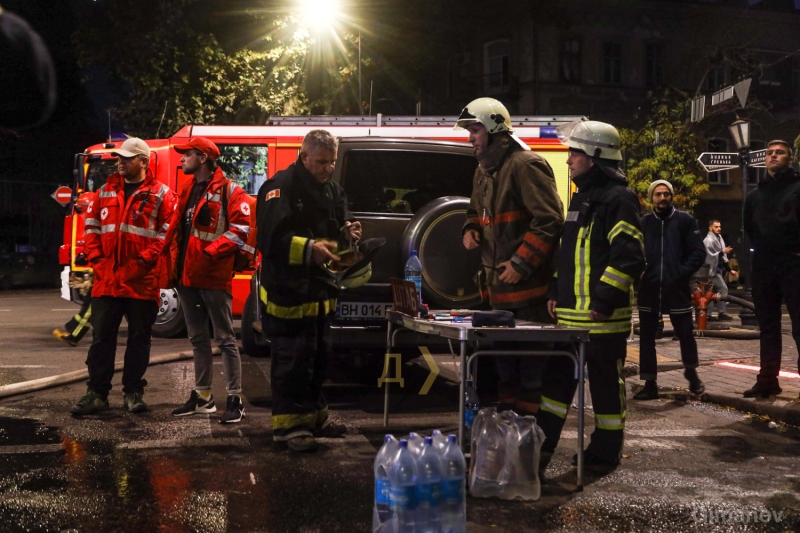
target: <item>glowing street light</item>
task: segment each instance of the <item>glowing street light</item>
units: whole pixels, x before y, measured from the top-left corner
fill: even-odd
[[[343,15],[339,0],[299,0],[299,8],[298,13],[303,24],[314,30],[328,29],[332,30],[335,24]]]

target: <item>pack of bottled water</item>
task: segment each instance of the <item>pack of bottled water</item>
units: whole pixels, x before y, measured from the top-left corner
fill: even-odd
[[[375,480],[375,496],[373,512],[373,533],[466,533],[466,462],[456,435],[445,436],[438,430],[434,430],[432,437],[422,437],[416,433],[410,433],[407,439],[398,440],[391,435],[386,435],[374,462]]]
[[[541,493],[541,485],[538,473],[544,434],[533,416],[520,416],[512,411],[497,412],[495,407],[480,410],[474,421],[471,434],[470,494],[475,497],[496,497],[502,499],[539,500]]]

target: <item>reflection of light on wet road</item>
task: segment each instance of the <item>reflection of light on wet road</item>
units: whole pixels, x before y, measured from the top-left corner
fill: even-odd
[[[760,366],[742,364],[738,363],[727,362],[721,361],[723,362],[717,362],[714,364],[721,366],[740,369],[753,371],[760,372]],[[779,371],[779,377],[794,379],[800,379],[800,374],[786,371]]]

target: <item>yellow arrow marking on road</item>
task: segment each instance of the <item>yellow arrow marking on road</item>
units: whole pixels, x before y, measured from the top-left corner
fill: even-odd
[[[419,347],[423,357],[429,366],[431,372],[419,392],[420,395],[426,395],[439,373],[439,368],[426,346]]]

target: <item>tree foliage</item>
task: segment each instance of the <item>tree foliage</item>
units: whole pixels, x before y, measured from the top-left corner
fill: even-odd
[[[202,28],[204,17],[196,10],[197,0],[117,0],[98,7],[97,20],[91,20],[73,36],[82,67],[98,66],[107,69],[126,94],[124,103],[114,114],[124,122],[128,133],[151,138],[167,136],[186,124],[262,123],[269,114],[300,114],[306,110],[306,102],[302,80],[302,62],[309,44],[309,36],[295,29],[289,16],[273,18],[271,32],[252,46],[231,52],[225,51],[212,31]]]
[[[649,184],[658,179],[663,179],[672,183],[675,192],[674,201],[683,209],[691,212],[699,201],[699,196],[709,188],[705,173],[696,160],[700,154],[704,143],[702,135],[694,129],[689,120],[691,100],[670,91],[665,91],[658,94],[650,93],[651,107],[650,112],[643,116],[635,116],[642,126],[631,129],[620,129],[621,143],[626,159],[626,173],[631,188],[641,196],[643,205],[652,207],[646,195]]]

